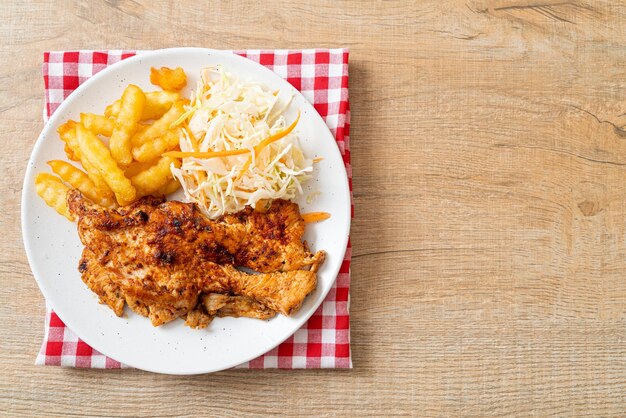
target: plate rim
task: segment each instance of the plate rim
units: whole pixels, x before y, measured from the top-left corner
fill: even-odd
[[[119,66],[128,65],[154,55],[188,52],[227,56],[231,59],[239,60],[255,67],[259,70],[288,83],[285,79],[262,65],[236,53],[209,48],[189,47],[176,47],[145,51],[138,50],[136,55],[122,60],[105,68],[92,76],[77,88],[61,103],[52,116],[44,120],[44,125],[32,149],[27,164],[22,185],[22,194],[20,202],[21,231],[25,250],[31,272],[48,306],[53,309],[66,326],[79,338],[102,354],[131,367],[155,373],[174,375],[190,375],[205,374],[230,369],[254,359],[272,350],[290,337],[306,323],[324,301],[335,282],[341,268],[342,262],[338,263],[337,270],[332,272],[332,282],[322,294],[318,302],[312,306],[308,312],[294,324],[293,328],[283,339],[279,338],[271,343],[269,348],[258,350],[243,359],[236,362],[229,362],[216,367],[200,368],[196,370],[173,370],[166,367],[159,368],[145,367],[140,367],[129,362],[116,359],[108,354],[108,350],[102,350],[89,338],[85,339],[77,333],[71,325],[74,321],[58,311],[46,290],[45,280],[40,279],[39,275],[35,273],[32,238],[28,233],[28,227],[25,213],[28,202],[29,181],[34,178],[34,156],[43,145],[44,139],[60,117],[66,107],[70,106],[73,100],[86,90],[100,78],[117,70]],[[334,151],[342,163],[339,168],[342,172],[342,188],[347,191],[344,198],[347,202],[346,229],[340,238],[342,241],[340,259],[345,258],[351,227],[351,210],[352,205],[347,172],[340,150],[337,146]],[[325,128],[332,137],[336,139],[321,116],[314,107],[295,86],[293,90],[302,97],[304,103],[313,116],[319,118]],[[49,327],[44,322],[44,327]]]

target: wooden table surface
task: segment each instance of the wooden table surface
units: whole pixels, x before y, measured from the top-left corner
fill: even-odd
[[[0,144],[1,150],[0,259],[0,411],[29,415],[133,415],[280,416],[385,415],[444,416],[510,415],[517,416],[625,415],[626,406],[626,4],[622,2],[572,2],[557,0],[354,2],[327,1],[313,5],[284,0],[261,6],[239,1],[214,4],[120,0],[116,1],[10,1],[0,3]],[[27,161],[41,127],[43,50],[106,48],[151,49],[176,46],[251,48],[350,47],[350,96],[352,103],[352,148],[356,213],[352,230],[354,257],[351,296],[353,370],[265,371],[229,371],[194,377],[163,376],[135,370],[99,371],[33,366],[43,334],[44,301],[33,278],[23,248],[19,222],[21,186]]]

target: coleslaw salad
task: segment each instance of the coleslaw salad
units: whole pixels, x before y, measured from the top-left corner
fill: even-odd
[[[180,152],[170,152],[165,155],[183,159],[180,168],[170,167],[174,176],[181,184],[187,199],[197,203],[198,207],[210,218],[216,218],[226,213],[231,213],[275,199],[293,200],[303,192],[302,185],[308,180],[313,169],[314,160],[306,158],[302,151],[295,130],[300,116],[288,124],[283,114],[290,104],[290,100],[280,103],[278,92],[271,92],[257,82],[237,79],[219,66],[212,66],[204,69],[186,111],[172,126],[183,126],[180,141]]]

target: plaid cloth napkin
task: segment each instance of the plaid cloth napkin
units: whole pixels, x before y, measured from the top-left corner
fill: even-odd
[[[348,96],[348,51],[344,49],[316,49],[312,50],[262,50],[228,51],[240,55],[267,67],[296,87],[320,114],[335,137],[348,173],[350,189],[352,191],[349,139],[350,115]],[[344,260],[336,281],[325,300],[305,325],[279,346],[263,355],[236,367],[253,369],[276,368],[288,369],[303,368],[352,368],[349,328],[349,296],[351,245],[349,241]],[[45,116],[50,117],[65,98],[83,82],[106,67],[141,52],[111,50],[107,51],[86,51],[44,52],[43,75],[45,87]],[[44,341],[36,361],[36,365],[51,365],[88,368],[124,368],[123,364],[96,351],[76,336],[47,305]]]

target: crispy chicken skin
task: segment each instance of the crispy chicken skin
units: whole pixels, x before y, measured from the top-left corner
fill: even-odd
[[[240,214],[212,221],[203,216],[194,205],[174,201],[166,202],[159,198],[144,198],[133,204],[116,210],[105,209],[91,203],[76,191],[69,191],[68,202],[71,213],[78,218],[79,236],[85,247],[79,267],[83,280],[117,315],[121,315],[125,303],[136,312],[149,317],[155,326],[168,322],[179,317],[185,317],[188,326],[205,327],[214,316],[243,316],[267,318],[278,312],[289,315],[298,309],[307,295],[315,289],[317,269],[324,259],[324,252],[311,254],[301,240],[304,227],[297,205],[277,200],[265,214],[249,209]],[[236,269],[235,264],[265,272],[261,274],[249,274]]]

